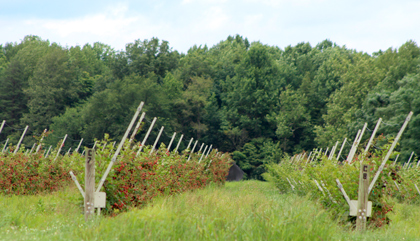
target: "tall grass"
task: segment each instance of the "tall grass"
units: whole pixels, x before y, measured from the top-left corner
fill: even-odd
[[[420,208],[417,206],[397,204],[391,217],[393,221],[391,226],[375,230],[370,230],[363,234],[352,231],[350,227],[337,225],[328,212],[323,210],[320,205],[305,198],[290,194],[279,194],[276,188],[269,183],[254,181],[228,183],[223,187],[212,185],[204,189],[175,196],[158,198],[145,208],[141,209],[134,209],[114,217],[97,217],[89,223],[85,223],[80,205],[81,201],[80,194],[73,188],[69,188],[64,191],[48,195],[10,197],[0,196],[0,240],[420,240],[420,223],[417,219],[420,215]]]

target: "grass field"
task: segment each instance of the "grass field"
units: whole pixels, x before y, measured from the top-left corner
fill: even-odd
[[[298,196],[281,194],[269,183],[254,181],[228,183],[224,187],[210,186],[202,190],[181,194],[176,196],[156,199],[152,204],[140,210],[135,209],[114,217],[97,217],[89,223],[85,223],[80,204],[80,195],[75,188],[68,188],[64,191],[42,196],[19,196],[10,197],[0,196],[0,240],[420,240],[420,207],[416,206],[397,204],[391,217],[393,220],[390,226],[360,234],[345,226],[339,226],[317,203]]]

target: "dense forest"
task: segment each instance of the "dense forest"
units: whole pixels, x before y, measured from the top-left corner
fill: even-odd
[[[36,36],[27,36],[19,43],[7,43],[0,46],[0,120],[6,120],[6,125],[0,136],[2,143],[9,137],[9,143],[17,143],[24,127],[29,124],[29,133],[24,142],[29,149],[45,129],[51,130],[46,143],[53,145],[66,134],[70,135],[66,147],[76,146],[81,138],[91,145],[95,138],[102,139],[106,133],[116,140],[121,138],[136,108],[141,101],[145,101],[146,123],[136,137],[141,140],[153,117],[158,117],[157,126],[165,126],[165,133],[161,139],[163,143],[168,143],[173,132],[185,134],[183,145],[185,149],[190,137],[212,145],[223,151],[233,152],[233,157],[250,178],[257,178],[262,171],[262,164],[278,160],[281,156],[319,147],[330,147],[347,137],[351,141],[366,121],[369,129],[373,129],[379,116],[385,120],[379,132],[388,135],[396,134],[409,111],[414,111],[414,115],[402,139],[399,149],[402,153],[402,161],[406,160],[412,150],[419,154],[420,132],[420,47],[413,41],[408,41],[397,49],[391,48],[371,54],[355,51],[326,40],[312,47],[308,42],[282,48],[257,42],[250,43],[245,37],[231,36],[212,47],[204,46],[193,46],[184,54],[171,48],[169,43],[155,38],[148,40],[137,40],[126,45],[125,51],[116,51],[111,46],[98,42],[91,45],[65,47]],[[156,137],[159,128],[155,127],[150,142]],[[363,141],[371,135],[365,134]]]

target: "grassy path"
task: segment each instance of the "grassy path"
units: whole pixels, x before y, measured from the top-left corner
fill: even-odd
[[[393,224],[389,227],[369,232],[362,235],[339,226],[316,204],[306,199],[292,195],[281,195],[271,184],[254,181],[227,183],[225,187],[211,186],[203,190],[181,194],[177,196],[155,200],[152,205],[140,210],[135,209],[112,218],[106,218],[100,217],[89,223],[85,223],[79,206],[79,193],[73,189],[44,196],[26,197],[8,197],[0,196],[0,240],[420,240],[420,211],[418,206],[396,205]]]

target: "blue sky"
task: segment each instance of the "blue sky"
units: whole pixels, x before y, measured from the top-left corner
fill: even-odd
[[[325,39],[329,39],[339,45],[345,45],[349,48],[370,53],[392,47],[397,48],[410,39],[420,44],[420,1],[405,0],[395,1],[384,0],[380,1],[298,0],[293,1],[281,0],[199,0],[113,1],[106,0],[83,1],[75,0],[71,1],[45,0],[32,1],[24,0],[0,0],[0,45],[9,42],[18,42],[26,35],[36,35],[65,46],[83,45],[87,43],[102,42],[118,50],[124,49],[126,44],[138,39],[148,39],[155,37],[168,41],[172,48],[185,53],[191,46],[206,44],[210,47],[229,36],[238,34],[246,37],[251,41],[257,41],[282,48],[302,42],[310,42],[313,46]]]

